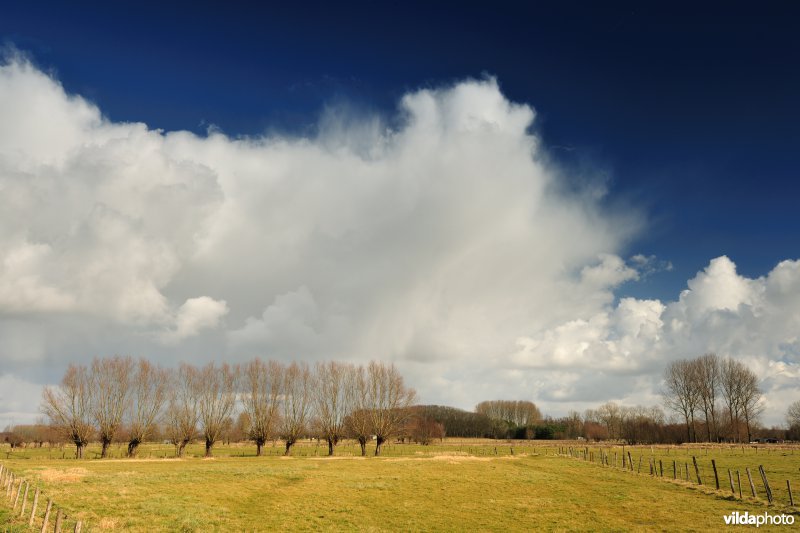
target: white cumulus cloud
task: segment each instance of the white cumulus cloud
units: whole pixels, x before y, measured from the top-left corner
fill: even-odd
[[[222,317],[229,313],[229,309],[225,301],[218,301],[206,296],[195,298],[190,298],[178,309],[174,329],[166,332],[161,336],[165,341],[173,343],[196,335],[202,330],[217,327]]]
[[[637,254],[626,262],[620,257],[643,226],[638,215],[602,207],[592,183],[576,192],[549,163],[532,128],[536,115],[529,105],[510,102],[492,78],[409,92],[400,100],[396,118],[354,116],[333,108],[320,120],[319,133],[309,137],[277,135],[235,138],[212,131],[207,136],[154,130],[141,123],[112,123],[98,108],[25,61],[13,59],[0,68],[0,315],[0,363],[18,378],[34,383],[56,382],[67,363],[100,355],[131,353],[166,362],[224,357],[233,363],[255,355],[285,359],[395,360],[425,401],[470,407],[482,399],[511,396],[539,401],[555,412],[596,399],[654,400],[664,361],[712,349],[753,362],[777,401],[794,397],[790,387],[798,360],[797,338],[800,294],[797,263],[782,263],[764,279],[743,279],[728,258],[715,259],[674,302],[628,299],[614,302],[617,287],[670,267],[667,262]]]
[[[601,390],[621,401],[644,401],[657,396],[661,372],[668,361],[683,358],[693,358],[708,352],[743,360],[761,379],[768,423],[781,423],[787,405],[800,397],[800,271],[800,261],[783,261],[764,277],[753,279],[738,275],[735,264],[727,257],[723,256],[714,259],[692,279],[676,301],[665,304],[659,301],[624,298],[587,319],[573,320],[533,336],[520,338],[512,359],[516,366],[549,373],[555,368],[585,368],[593,371],[583,374],[578,392],[571,400],[592,401]],[[609,387],[615,380],[630,375],[648,377],[649,385],[638,390],[628,385]],[[545,382],[540,387],[539,395],[556,400],[561,389],[558,384]]]

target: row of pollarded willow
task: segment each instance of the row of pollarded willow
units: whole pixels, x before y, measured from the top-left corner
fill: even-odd
[[[126,356],[94,360],[90,366],[70,365],[59,386],[46,388],[43,393],[42,410],[76,447],[76,456],[81,459],[86,446],[95,434],[100,438],[102,445],[101,457],[106,457],[109,446],[124,424],[129,434],[128,455],[135,456],[140,443],[151,435],[156,425],[161,422],[166,435],[175,446],[177,455],[182,456],[187,444],[199,436],[205,441],[206,456],[211,456],[215,444],[221,437],[238,407],[247,423],[247,436],[255,442],[258,456],[267,441],[279,437],[285,440],[287,456],[297,440],[312,433],[326,440],[330,456],[344,435],[354,436],[360,442],[362,455],[366,455],[366,443],[374,435],[376,439],[375,455],[380,454],[382,444],[404,426],[416,395],[405,383],[395,366],[373,361],[366,366],[329,362],[317,363],[313,369],[304,363],[285,364],[257,359],[241,366],[209,364],[200,368],[183,363],[175,370],[162,369],[143,359],[136,361]]]
[[[741,426],[744,421],[747,440],[751,440],[753,424],[763,411],[762,394],[756,374],[739,361],[709,353],[695,359],[674,361],[667,366],[664,373],[665,387],[663,394],[666,405],[684,418],[688,441],[698,441],[696,419],[702,416],[707,440],[714,441],[726,438],[737,442],[741,441]],[[722,422],[728,423],[728,435],[723,435],[721,429]]]
[[[54,426],[60,429],[76,446],[76,456],[81,459],[84,450],[95,433],[99,436],[102,446],[101,457],[107,457],[108,449],[124,420],[128,423],[129,439],[128,452],[131,456],[135,455],[137,448],[151,433],[167,397],[170,375],[166,370],[158,367],[143,359],[136,361],[127,356],[94,360],[89,367],[78,365],[69,366],[59,386],[45,388],[43,392],[42,410]]]
[[[257,445],[257,455],[261,455],[263,445],[277,434],[284,439],[287,456],[294,444],[314,426],[316,434],[327,442],[329,455],[333,455],[336,445],[346,434],[356,438],[360,444],[362,455],[366,455],[366,443],[374,435],[376,439],[375,455],[380,455],[382,444],[403,427],[411,413],[409,409],[416,397],[414,390],[406,387],[402,376],[394,366],[372,361],[366,367],[330,361],[316,364],[313,371],[306,365],[294,363],[284,366],[274,361],[264,362],[256,358],[241,369],[243,379],[242,404],[249,423],[248,435]]]

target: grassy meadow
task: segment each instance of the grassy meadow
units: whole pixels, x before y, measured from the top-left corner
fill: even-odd
[[[44,498],[51,498],[67,513],[66,531],[81,519],[86,530],[153,531],[264,531],[279,530],[458,531],[588,530],[599,531],[724,529],[723,515],[736,511],[755,513],[788,511],[788,505],[766,506],[761,489],[758,500],[748,497],[743,481],[744,501],[731,496],[730,489],[715,491],[710,459],[715,458],[727,484],[727,468],[749,466],[758,489],[757,464],[765,465],[776,499],[787,478],[800,488],[800,450],[774,451],[726,448],[699,449],[627,447],[635,461],[644,456],[641,475],[599,465],[599,447],[592,447],[595,463],[558,455],[558,445],[451,439],[433,446],[388,445],[382,457],[361,458],[354,442],[339,447],[336,458],[324,457],[325,449],[306,442],[295,450],[294,457],[282,458],[280,444],[266,448],[267,456],[254,457],[254,446],[219,446],[213,459],[203,459],[200,446],[190,447],[188,457],[174,460],[171,446],[145,445],[137,459],[120,458],[124,448],[115,449],[116,457],[99,461],[91,448],[85,460],[73,460],[67,447],[63,460],[59,449],[0,449],[0,462],[41,490]],[[666,477],[671,477],[673,458],[691,462],[691,454],[698,458],[704,485],[655,479],[649,475],[648,457],[662,458]],[[2,494],[0,522],[7,531],[28,531],[27,527],[9,514],[11,502]],[[604,453],[617,451],[620,462],[622,447],[604,447]],[[584,448],[579,443],[559,445]],[[41,528],[41,511],[36,525]]]
[[[664,478],[673,478],[673,460],[675,464],[675,473],[678,478],[685,480],[687,467],[690,482],[696,484],[697,476],[693,464],[693,457],[697,459],[698,468],[703,486],[716,489],[712,458],[716,464],[718,478],[721,491],[731,494],[730,481],[732,477],[735,493],[738,498],[740,482],[742,495],[753,497],[746,472],[749,467],[757,497],[766,500],[766,492],[758,469],[759,465],[764,467],[776,506],[780,506],[789,504],[787,480],[791,483],[795,503],[800,504],[800,448],[785,446],[752,446],[748,445],[734,446],[697,445],[675,447],[665,446],[643,447],[626,447],[624,452],[631,451],[635,471],[639,469],[639,458],[642,458],[641,473],[649,473],[649,459],[652,458],[660,473],[662,466]],[[613,463],[613,454],[617,452],[617,459],[621,465],[623,447],[606,447],[605,452],[610,454]],[[727,470],[731,471],[730,478]]]

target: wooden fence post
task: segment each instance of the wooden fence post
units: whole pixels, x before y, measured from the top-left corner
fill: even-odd
[[[702,485],[702,482],[700,474],[698,465],[695,456],[692,456],[693,460],[694,468],[696,473],[698,484]]]
[[[737,475],[737,481],[739,496],[740,499],[742,499],[742,494],[741,483],[740,474],[739,470],[736,471]]]
[[[40,490],[37,486],[34,496],[29,522],[29,527],[33,527],[36,512],[37,508],[39,495],[40,494]]]
[[[735,490],[733,480],[732,473],[730,469],[728,469],[729,478],[731,491],[734,496],[735,496]]]
[[[77,521],[75,525],[74,532],[75,533],[80,533],[82,528],[82,523],[81,521]]]
[[[661,459],[659,459],[659,465],[660,473],[660,477],[663,477],[663,464]]]
[[[47,505],[45,513],[43,520],[43,524],[40,533],[46,533],[48,526],[49,519],[52,507],[52,499],[48,499]]]
[[[719,490],[720,486],[719,485],[719,481],[718,474],[715,461],[716,460],[712,459],[712,466],[714,474],[716,490]]]
[[[54,533],[61,533],[62,528],[64,519],[64,514],[63,510],[59,508],[57,512]]]
[[[754,484],[752,478],[750,471],[749,472],[749,467],[747,467],[746,470],[751,490],[752,495],[755,499],[757,497]]]
[[[16,493],[16,497],[14,499],[12,510],[16,510],[17,504],[18,504],[24,480],[20,480]]]
[[[629,465],[631,471],[633,471],[633,463],[630,451],[627,452],[628,457],[628,461]]]
[[[790,506],[794,506],[793,496],[791,488],[790,480],[787,479],[787,490],[788,490]]]
[[[767,494],[768,502],[771,504],[773,501],[771,490],[764,470],[763,465],[759,465],[759,471],[761,475],[765,488]]]
[[[677,469],[676,462],[677,461],[673,460],[673,479],[676,480],[677,478]]]
[[[9,482],[6,491],[6,495],[7,499],[10,498],[12,493],[14,480],[14,476],[13,472],[12,472],[9,477]]]
[[[22,501],[21,510],[19,516],[21,518],[23,518],[27,502],[28,495],[29,491],[29,484],[26,480],[25,482],[26,486],[24,494]]]

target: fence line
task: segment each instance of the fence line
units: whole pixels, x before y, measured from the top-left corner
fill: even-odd
[[[27,522],[28,528],[34,528],[38,519],[37,512],[41,491],[39,487],[35,487],[30,512],[26,513],[27,504],[31,486],[29,481],[17,475],[4,463],[0,463],[0,488],[5,489],[5,501],[11,508],[11,519]],[[41,533],[49,532],[49,522],[52,510],[55,505],[52,499],[48,498],[46,509],[41,519]],[[57,516],[53,531],[57,533],[64,531],[64,526],[69,517],[61,507],[57,507]],[[82,530],[83,524],[81,520],[75,520],[73,524],[73,531],[77,533]],[[19,512],[16,511],[19,506]]]
[[[622,467],[618,468],[616,457],[616,451],[613,464],[609,461],[610,454],[604,451],[602,446],[597,454],[586,447],[579,449],[568,446],[558,446],[558,456],[586,461],[600,466],[620,469],[625,472],[634,472],[634,460],[629,449],[627,452],[627,462],[624,450],[622,457]],[[758,468],[768,505],[772,505],[776,503],[764,466],[758,464]],[[654,455],[648,458],[649,471],[644,472],[652,477],[664,478],[663,460],[658,458],[658,464]],[[717,467],[716,460],[711,458],[711,464],[714,475],[715,492],[726,492],[721,489]],[[696,456],[692,455],[692,462],[698,485],[704,486],[698,461]],[[749,468],[745,468],[751,490],[752,497],[758,499],[756,488]],[[672,468],[672,480],[676,481],[680,479],[680,464],[673,459]],[[789,507],[795,507],[790,479],[786,479]],[[736,492],[733,477],[733,470],[727,469],[732,498],[736,498]],[[743,500],[740,471],[736,469],[736,475],[739,492],[738,499]],[[685,481],[689,482],[689,465],[686,461],[683,468]],[[640,454],[636,473],[640,475],[643,455]],[[653,446],[650,454],[654,453]]]

